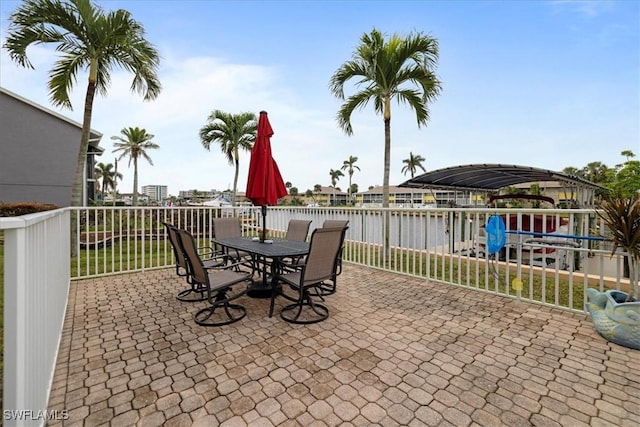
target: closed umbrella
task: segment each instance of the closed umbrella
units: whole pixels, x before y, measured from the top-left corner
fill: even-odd
[[[260,111],[256,139],[251,154],[246,191],[246,197],[253,202],[254,205],[261,206],[262,216],[262,233],[259,240],[264,241],[266,236],[266,217],[268,205],[276,205],[279,198],[286,196],[288,194],[284,183],[277,165],[272,156],[270,138],[274,133],[268,119],[267,111]]]

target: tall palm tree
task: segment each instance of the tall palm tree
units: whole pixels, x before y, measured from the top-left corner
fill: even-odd
[[[119,136],[112,136],[110,139],[120,141],[115,143],[113,153],[120,152],[119,160],[127,156],[129,157],[129,167],[133,161],[134,170],[133,193],[133,198],[132,202],[133,206],[137,206],[138,198],[138,158],[144,158],[153,166],[153,162],[147,153],[147,150],[160,148],[160,146],[150,141],[154,138],[154,135],[148,133],[145,129],[129,127],[121,130],[123,137]]]
[[[391,102],[394,98],[399,103],[405,103],[415,111],[418,127],[427,123],[429,119],[428,103],[436,99],[441,90],[441,84],[434,72],[439,56],[438,40],[421,32],[414,32],[405,37],[394,34],[385,40],[383,34],[374,28],[370,33],[362,35],[360,44],[353,54],[352,59],[341,65],[330,79],[330,91],[341,100],[345,100],[344,85],[351,81],[355,81],[355,86],[362,89],[349,97],[339,110],[337,116],[338,124],[348,136],[354,134],[350,120],[352,113],[357,109],[365,107],[372,100],[375,112],[383,116],[384,128],[384,141],[383,208],[389,207],[389,182],[391,147]],[[390,255],[389,236],[389,221],[385,221],[384,230],[384,249],[388,259]]]
[[[234,165],[235,169],[233,189],[232,203],[235,207],[237,191],[237,185],[239,174],[239,154],[241,149],[247,151],[251,150],[255,141],[257,130],[257,116],[253,113],[247,112],[236,114],[231,114],[218,110],[214,110],[208,118],[208,123],[200,129],[200,137],[202,145],[205,149],[210,150],[212,142],[217,142],[230,165]]]
[[[435,99],[440,94],[441,84],[434,72],[439,55],[437,39],[419,32],[414,32],[405,37],[394,34],[385,41],[383,34],[374,28],[370,34],[362,34],[361,43],[353,54],[353,58],[339,67],[330,79],[330,89],[335,96],[345,100],[344,85],[354,78],[356,87],[362,87],[362,90],[349,97],[341,107],[337,115],[338,124],[347,135],[354,134],[350,119],[354,110],[365,107],[369,101],[373,101],[375,112],[383,116],[385,145],[384,152],[383,207],[389,207],[389,180],[391,136],[390,132],[391,114],[391,102],[394,98],[400,103],[405,103],[415,110],[418,126],[425,125],[429,119],[429,111],[427,104]]]
[[[105,195],[110,188],[115,191],[117,178],[118,179],[122,180],[123,177],[121,173],[117,172],[114,168],[114,165],[110,163],[105,164],[101,162],[96,165],[94,172],[96,179],[101,179],[101,185],[102,199],[104,204]],[[115,200],[115,193],[114,195],[114,202]]]
[[[420,155],[414,155],[411,151],[408,158],[403,160],[404,165],[401,171],[405,176],[409,172],[411,177],[413,179],[418,168],[425,172],[427,172],[422,163],[427,160]]]
[[[68,94],[75,84],[79,70],[88,70],[88,77],[81,136],[72,191],[71,206],[80,206],[82,202],[83,175],[89,143],[93,103],[96,91],[105,96],[111,80],[111,72],[114,68],[127,70],[134,75],[130,90],[142,95],[145,100],[154,100],[160,92],[161,87],[157,74],[159,63],[159,56],[154,46],[146,40],[144,27],[132,18],[130,12],[121,9],[107,13],[89,0],[25,0],[10,16],[8,32],[4,47],[8,50],[10,58],[23,67],[34,68],[27,56],[27,48],[33,44],[54,44],[60,56],[49,73],[50,79],[48,84],[50,99],[53,105],[73,109]]]
[[[336,204],[335,196],[335,192],[338,180],[339,180],[341,176],[345,176],[344,175],[341,170],[337,170],[331,169],[329,173],[331,179],[331,183],[334,190],[333,191],[333,203]]]
[[[352,177],[356,169],[360,171],[359,167],[354,164],[358,161],[358,157],[354,156],[349,156],[348,160],[343,161],[343,166],[342,164],[341,170],[346,170],[348,174],[349,178],[348,194],[348,198],[349,204],[353,204],[351,197]]]

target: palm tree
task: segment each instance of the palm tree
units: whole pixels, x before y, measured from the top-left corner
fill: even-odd
[[[133,198],[132,202],[133,206],[137,206],[138,196],[138,159],[141,157],[145,159],[153,166],[153,163],[146,150],[159,148],[160,146],[150,141],[154,138],[154,135],[147,133],[146,129],[128,127],[121,130],[121,134],[125,137],[116,136],[112,136],[111,139],[121,141],[114,143],[114,152],[120,152],[119,160],[127,156],[129,157],[129,167],[133,161],[134,172],[133,191]]]
[[[73,109],[68,94],[75,84],[79,70],[88,70],[88,81],[85,99],[81,137],[72,189],[71,206],[81,206],[83,177],[89,143],[93,103],[96,91],[102,95],[106,95],[111,81],[110,73],[114,68],[127,70],[134,75],[130,90],[142,95],[145,100],[153,100],[160,94],[161,86],[157,75],[159,56],[154,46],[146,40],[144,27],[132,18],[130,12],[121,9],[107,13],[89,0],[26,0],[10,15],[8,34],[4,47],[8,50],[10,58],[23,67],[34,68],[27,56],[27,48],[33,44],[55,44],[60,57],[51,70],[48,86],[52,105]]]
[[[322,191],[322,185],[320,184],[315,184],[314,187],[313,191],[319,196]],[[314,197],[314,201],[316,200]]]
[[[350,186],[350,192],[353,200],[353,195],[357,194],[359,189],[358,184],[356,183],[352,183]],[[355,202],[352,203],[355,205]]]
[[[359,166],[354,166],[358,159],[358,157],[354,156],[349,156],[348,160],[343,161],[343,165],[340,170],[346,170],[348,174],[349,178],[348,195],[349,204],[353,204],[351,197],[352,177],[355,169],[360,170]]]
[[[331,77],[330,88],[333,94],[340,99],[345,100],[344,87],[349,80],[356,79],[356,87],[363,86],[363,90],[349,97],[339,110],[337,117],[339,126],[349,135],[353,134],[350,118],[354,110],[365,107],[369,101],[373,101],[375,112],[383,115],[385,139],[383,187],[383,207],[389,207],[389,181],[391,136],[390,132],[391,112],[391,102],[394,98],[400,103],[405,103],[415,110],[418,126],[425,125],[429,119],[428,103],[434,100],[440,93],[441,84],[436,77],[434,71],[438,58],[438,44],[437,39],[419,32],[412,33],[404,38],[394,33],[386,42],[381,32],[374,28],[370,34],[363,34],[360,45],[353,54],[353,59],[343,64]],[[418,86],[409,89],[406,84]]]
[[[307,199],[311,197],[315,204],[316,199],[315,199],[313,191],[311,189],[307,189],[304,194]]]
[[[232,205],[235,206],[239,173],[239,154],[241,149],[248,151],[251,150],[256,137],[257,129],[257,116],[253,113],[247,112],[236,114],[231,114],[218,110],[214,110],[208,118],[208,123],[200,129],[200,137],[202,145],[205,149],[210,150],[212,142],[217,142],[220,146],[221,150],[226,157],[230,165],[234,165],[235,169],[232,200]]]
[[[94,172],[96,179],[101,179],[101,185],[102,199],[104,204],[105,195],[110,188],[115,191],[117,178],[118,179],[122,180],[123,177],[122,174],[114,170],[114,165],[110,163],[105,164],[101,162],[96,165]],[[115,200],[115,193],[114,195],[114,202]]]
[[[375,113],[383,115],[384,127],[384,140],[383,207],[389,208],[389,183],[391,144],[391,101],[395,98],[398,102],[407,104],[415,111],[418,127],[427,123],[429,119],[429,111],[427,104],[435,99],[440,94],[441,84],[434,72],[439,55],[438,40],[421,32],[414,32],[403,38],[395,33],[386,41],[381,33],[374,28],[370,34],[362,34],[361,43],[356,49],[351,60],[341,65],[330,79],[330,90],[338,98],[345,100],[344,85],[355,78],[355,86],[363,89],[349,97],[341,107],[337,115],[338,124],[348,136],[353,134],[350,118],[354,110],[365,107],[369,101],[373,101]],[[389,221],[385,221],[384,230],[384,243],[385,253],[389,259]]]
[[[418,168],[425,172],[427,172],[422,163],[427,160],[420,155],[414,155],[411,151],[408,158],[403,160],[404,165],[401,171],[405,176],[409,172],[411,177],[413,179]]]
[[[529,194],[537,196],[539,196],[543,195],[543,190],[539,184],[537,183],[533,183],[532,185],[531,183],[529,190]],[[535,208],[540,208],[541,204],[541,200],[533,200],[532,203],[532,207]]]
[[[329,173],[331,180],[332,187],[334,188],[333,193],[333,204],[336,204],[335,195],[335,193],[337,182],[341,176],[345,176],[344,175],[341,170],[337,170],[331,169]]]

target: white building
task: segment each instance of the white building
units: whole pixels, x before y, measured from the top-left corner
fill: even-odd
[[[160,201],[165,200],[168,196],[168,190],[166,185],[147,185],[142,187],[142,193],[146,195],[150,200],[155,201]]]

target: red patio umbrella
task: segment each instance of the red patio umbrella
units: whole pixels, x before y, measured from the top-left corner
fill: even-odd
[[[256,139],[251,154],[246,191],[246,197],[253,202],[253,204],[262,207],[262,230],[261,241],[265,241],[267,205],[277,205],[278,199],[287,195],[287,191],[277,165],[272,156],[270,138],[274,133],[269,122],[266,111],[261,111],[259,118]]]

